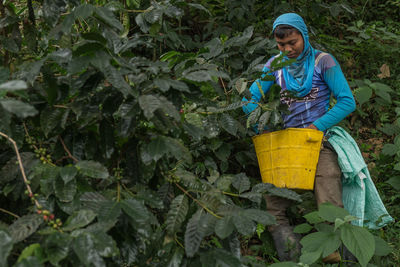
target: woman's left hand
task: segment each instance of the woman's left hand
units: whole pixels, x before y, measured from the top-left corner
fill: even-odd
[[[316,126],[313,124],[311,124],[307,127],[306,128],[318,130]]]

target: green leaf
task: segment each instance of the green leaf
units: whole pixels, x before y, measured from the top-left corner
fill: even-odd
[[[261,193],[250,192],[247,192],[240,194],[240,197],[243,198],[249,199],[249,200],[258,204],[259,205],[260,205],[263,198]]]
[[[392,102],[390,94],[385,91],[381,90],[375,90],[375,94],[377,95],[384,100],[389,103],[393,103]]]
[[[207,14],[211,16],[211,12],[206,8],[202,5],[201,4],[187,3],[188,5],[189,6],[203,11],[207,13]]]
[[[255,232],[256,228],[256,223],[250,219],[251,218],[246,217],[244,212],[238,212],[240,213],[234,215],[232,221],[233,219],[233,224],[234,224],[238,232],[246,236],[250,236]]]
[[[249,26],[243,31],[242,35],[238,36],[236,36],[228,40],[225,44],[227,46],[238,46],[240,47],[245,45],[250,39],[253,34],[254,28],[254,26]]]
[[[89,233],[84,233],[80,235],[73,241],[73,242],[72,246],[75,253],[78,257],[81,262],[86,266],[100,266],[98,267],[106,266],[104,261],[99,254],[95,246],[95,239],[93,235]]]
[[[261,183],[254,186],[253,185],[252,191],[255,192],[262,193],[266,193],[288,199],[293,200],[298,202],[302,202],[301,196],[295,192],[291,190],[284,188],[278,188],[273,185],[274,184],[265,183]]]
[[[238,122],[228,114],[224,113],[220,118],[220,123],[221,127],[229,133],[234,136],[236,136],[238,129]]]
[[[258,124],[258,132],[261,133],[262,133],[271,116],[271,111],[267,111],[265,112],[260,116]]]
[[[338,218],[344,220],[345,217],[350,214],[344,209],[339,207],[337,207],[335,206],[330,203],[324,203],[319,206],[319,210],[318,213],[320,217],[329,222],[335,222],[335,219]]]
[[[177,160],[183,160],[189,163],[191,163],[192,159],[192,156],[189,150],[185,147],[181,141],[173,138],[167,137],[163,137],[167,149],[166,152],[168,152],[172,154]]]
[[[339,218],[336,218],[335,221],[334,231],[335,231],[339,228],[344,224],[346,223],[346,221]]]
[[[309,252],[303,253],[300,257],[300,262],[304,264],[306,264],[306,266],[309,266],[309,264],[312,264],[318,260],[321,256],[321,251],[319,250],[320,251]]]
[[[372,257],[375,251],[375,240],[372,234],[367,230],[363,228],[349,224],[341,226],[341,238],[344,244],[348,249],[358,260],[361,266],[366,266]]]
[[[391,178],[387,181],[386,182],[388,183],[394,188],[397,190],[400,190],[400,176],[396,176]]]
[[[394,144],[385,144],[382,149],[382,153],[385,155],[392,156],[397,154],[397,153],[400,149],[399,147]]]
[[[25,81],[19,80],[12,80],[14,81],[10,81],[0,84],[0,90],[12,91],[23,90],[28,88],[28,87]]]
[[[69,110],[59,108],[55,109],[51,108],[47,108],[47,109],[42,110],[40,116],[40,121],[42,130],[46,136],[53,130],[58,126],[59,126],[62,121],[62,119],[67,111]]]
[[[44,241],[44,248],[51,264],[56,265],[62,260],[66,258],[68,255],[71,241],[72,241],[71,237],[67,234],[58,232],[55,232],[48,236]]]
[[[194,71],[187,74],[186,73],[185,79],[192,80],[190,81],[201,82],[212,81],[212,76],[210,71],[204,70],[197,70],[199,71]]]
[[[42,223],[43,221],[42,217],[38,215],[34,214],[29,214],[31,215],[25,215],[17,219],[14,223],[10,225],[8,230],[12,238],[15,243],[19,242],[25,239],[35,232]]]
[[[83,207],[90,209],[96,212],[98,212],[98,210],[100,210],[104,203],[108,201],[104,196],[97,192],[86,192],[82,194],[80,198],[80,202],[82,203]]]
[[[167,232],[171,235],[173,235],[180,230],[180,227],[183,221],[185,220],[189,205],[187,197],[183,194],[178,196],[171,202],[170,210],[168,212],[166,220],[166,228]]]
[[[117,256],[119,251],[118,250],[116,243],[111,236],[108,235],[104,232],[98,232],[94,235],[95,247],[96,251],[98,252],[100,256],[105,257],[110,257]]]
[[[164,204],[160,197],[152,191],[150,190],[141,189],[137,194],[136,197],[137,200],[143,200],[145,204],[146,204],[153,208],[158,209],[163,209],[164,205]]]
[[[188,257],[193,257],[197,252],[200,246],[200,244],[203,239],[204,235],[202,229],[201,220],[203,212],[203,209],[199,209],[189,220],[187,224],[185,235],[185,250]]]
[[[127,199],[123,201],[122,200],[121,204],[123,211],[132,219],[135,224],[140,225],[145,225],[149,223],[150,221],[150,216],[151,216],[148,210],[144,205],[143,203],[135,199]]]
[[[303,216],[307,221],[308,223],[313,224],[317,224],[325,221],[321,218],[318,212],[319,211],[315,211],[310,213],[309,213],[304,216]]]
[[[115,143],[114,133],[115,129],[114,126],[104,120],[100,123],[100,130],[99,128],[100,136],[100,142],[102,149],[104,152],[104,157],[108,159],[110,159],[115,149],[114,147]]]
[[[109,177],[109,174],[106,168],[98,162],[94,161],[79,161],[75,166],[78,170],[80,172],[84,175],[93,178],[105,179]]]
[[[243,266],[239,258],[236,257],[236,256],[229,252],[225,250],[220,248],[216,248],[216,249],[211,250],[211,252],[207,253],[206,256],[211,258],[215,261],[215,265],[202,265],[205,266],[216,266],[235,267],[239,267]]]
[[[56,177],[54,180],[54,188],[56,196],[60,202],[71,202],[74,198],[75,195],[77,191],[77,187],[76,180],[72,180],[67,183],[64,182],[61,177]]]
[[[89,224],[95,219],[96,215],[92,210],[86,210],[82,209],[78,211],[73,213],[67,220],[64,227],[63,228],[64,231],[70,231],[87,226]]]
[[[327,256],[332,253],[339,248],[340,244],[341,244],[340,239],[338,234],[334,232],[315,232],[308,235],[301,239],[302,251],[309,252],[319,252],[319,255],[322,255],[323,258]],[[304,262],[311,265],[314,262]],[[316,260],[319,258],[315,259]]]
[[[361,105],[366,102],[368,102],[372,95],[372,89],[368,86],[363,86],[358,88],[353,92],[355,93],[355,97],[359,104]]]
[[[261,113],[261,109],[262,108],[258,107],[256,109],[251,112],[248,118],[246,123],[246,127],[249,128],[254,124],[255,124],[257,120]]]
[[[152,95],[141,95],[139,98],[139,104],[143,111],[145,116],[147,119],[151,119],[154,115],[154,113],[157,109],[161,107],[161,103],[159,99],[156,96]]]
[[[120,71],[113,67],[109,65],[103,68],[102,69],[102,70],[106,77],[109,82],[126,97],[130,95],[133,95],[134,91],[133,90],[130,86],[125,80]]]
[[[374,255],[381,256],[386,256],[390,254],[393,250],[388,244],[386,241],[381,238],[377,236],[374,236],[375,242],[375,250]]]
[[[0,103],[5,110],[16,115],[17,116],[23,119],[30,116],[34,116],[39,112],[31,105],[18,100],[12,99],[2,99],[1,98]]]
[[[26,258],[14,265],[12,266],[17,267],[44,267],[44,265],[40,262],[36,256],[30,256]]]
[[[117,221],[121,213],[121,205],[117,202],[113,201],[109,200],[111,201],[102,201],[99,203],[100,207],[97,211],[97,217],[99,222],[110,222]]]
[[[123,31],[123,26],[118,19],[116,19],[114,15],[108,8],[99,6],[101,7],[96,7],[94,11],[98,18],[110,26],[120,31]]]
[[[240,173],[236,175],[233,181],[232,182],[233,187],[234,187],[239,191],[237,192],[241,193],[250,189],[250,181],[248,177],[247,177],[245,173]]]
[[[13,247],[14,242],[13,241],[12,237],[6,232],[2,230],[0,230],[0,266],[7,266],[7,259]]]
[[[17,261],[18,263],[27,258],[30,256],[34,256],[41,261],[44,261],[45,259],[45,255],[43,250],[40,244],[38,243],[34,243],[24,248],[24,249],[19,256]]]
[[[376,93],[377,93],[377,91],[389,92],[393,92],[393,89],[389,86],[385,84],[377,82],[375,82],[369,85],[373,88],[374,88]]]
[[[219,177],[216,182],[216,187],[222,191],[229,191],[230,185],[231,185],[233,180],[235,177],[235,176],[227,174],[219,176]]]
[[[247,209],[243,211],[243,215],[246,217],[250,218],[250,219],[255,221],[258,223],[265,225],[272,225],[276,223],[276,221],[275,217],[270,214],[266,211],[257,209]]]
[[[78,171],[75,166],[65,166],[60,169],[60,175],[64,182],[65,183],[67,183],[73,180],[75,177]]]
[[[157,137],[151,141],[147,147],[147,152],[149,156],[150,156],[152,160],[157,161],[164,155],[167,153],[168,153],[168,146],[164,138],[160,137]]]
[[[160,105],[161,110],[163,110],[166,115],[173,118],[177,121],[180,121],[181,116],[180,115],[174,104],[168,100],[168,99],[163,96],[162,95],[159,99],[160,101],[161,107]]]
[[[232,216],[225,216],[221,219],[219,219],[216,223],[215,228],[215,232],[219,238],[224,239],[231,235],[235,228],[233,223],[232,220]]]
[[[75,17],[75,18],[82,19],[86,19],[91,16],[93,12],[95,9],[95,7],[90,4],[82,4],[78,6],[72,11]]]
[[[177,248],[176,248],[166,267],[178,267],[182,266],[182,260],[184,255],[184,251],[179,247]]]
[[[280,263],[275,263],[268,266],[270,267],[298,267],[298,264],[294,262],[278,262]]]
[[[293,232],[295,233],[304,234],[310,232],[313,228],[312,226],[307,223],[303,223],[303,224],[298,225],[294,228]]]

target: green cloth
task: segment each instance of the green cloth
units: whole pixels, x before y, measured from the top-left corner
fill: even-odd
[[[384,206],[376,188],[371,178],[366,164],[355,140],[341,127],[335,126],[328,130],[326,134],[329,142],[333,147],[338,155],[338,162],[342,172],[342,182],[343,192],[342,196],[344,207],[349,213],[359,219],[352,222],[355,225],[362,226],[366,226],[371,229],[378,229],[393,221],[393,219],[388,213]]]

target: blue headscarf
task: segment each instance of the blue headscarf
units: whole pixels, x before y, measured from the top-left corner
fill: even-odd
[[[283,68],[283,75],[286,82],[287,89],[295,93],[299,97],[303,97],[311,91],[315,60],[315,49],[310,45],[309,40],[308,31],[306,26],[302,17],[297,14],[293,13],[287,13],[278,17],[273,24],[273,32],[277,26],[282,24],[289,25],[297,29],[302,35],[304,42],[304,48],[300,56],[296,58],[296,62],[290,65]],[[289,58],[285,56],[285,61]]]

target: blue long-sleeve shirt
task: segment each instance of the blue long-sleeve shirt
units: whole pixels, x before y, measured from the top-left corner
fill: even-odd
[[[265,95],[268,91],[273,83],[277,83],[282,88],[281,93],[281,102],[287,104],[289,108],[290,114],[283,115],[283,119],[285,128],[293,127],[294,128],[304,128],[313,123],[319,130],[324,131],[339,122],[355,110],[355,101],[350,88],[338,63],[332,55],[317,50],[315,57],[316,58],[311,91],[305,96],[301,98],[291,98],[286,92],[287,90],[286,83],[283,77],[282,70],[274,71],[271,75],[275,76],[275,81],[263,81],[260,79],[254,82],[249,89],[252,96],[250,101],[253,102],[242,107],[246,115],[255,109],[262,96],[257,84],[258,81]],[[329,102],[331,94],[336,98],[336,103],[329,111]],[[266,64],[263,69],[265,73],[269,71],[271,63],[275,57],[272,57]],[[248,101],[245,97],[242,101]]]

